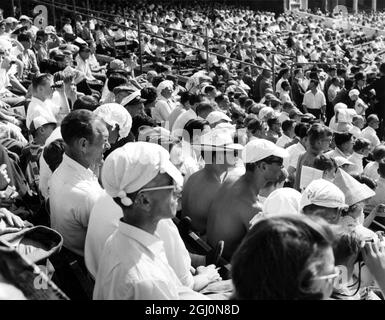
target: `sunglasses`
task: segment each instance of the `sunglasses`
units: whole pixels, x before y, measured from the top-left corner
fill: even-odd
[[[336,267],[334,267],[334,273],[328,275],[320,276],[315,277],[316,280],[326,280],[327,283],[331,285],[334,285],[335,280],[339,277],[340,273],[338,268]]]

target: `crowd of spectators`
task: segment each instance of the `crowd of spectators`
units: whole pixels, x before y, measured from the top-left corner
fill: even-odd
[[[70,299],[197,299],[284,299],[288,300],[331,299],[373,300],[384,299],[385,285],[385,203],[385,130],[385,64],[382,54],[385,44],[381,37],[372,38],[339,29],[328,29],[312,18],[301,18],[289,13],[280,15],[215,4],[112,4],[103,1],[95,8],[100,13],[86,16],[82,10],[66,19],[62,26],[35,27],[29,15],[0,19],[0,260],[6,256],[4,247],[15,247],[23,257],[33,257],[32,262],[51,266],[54,282]],[[1,268],[0,296],[9,299],[28,298],[29,291]]]

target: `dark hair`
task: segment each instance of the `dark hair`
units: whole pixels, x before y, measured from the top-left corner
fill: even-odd
[[[147,104],[151,103],[155,101],[157,97],[157,92],[155,87],[149,86],[150,87],[145,87],[141,89],[141,98],[146,100],[145,104],[146,103]]]
[[[96,116],[91,111],[82,109],[84,110],[76,110],[69,113],[63,120],[61,124],[61,134],[63,139],[67,145],[71,145],[74,141],[81,138],[85,138],[92,143],[94,134],[93,131],[92,122],[96,120]]]
[[[20,42],[28,41],[32,40],[30,35],[28,34],[22,33],[18,35],[17,40]]]
[[[351,133],[347,132],[335,132],[334,135],[334,139],[336,146],[340,148],[343,144],[349,142],[351,139],[353,135]]]
[[[322,154],[323,155],[319,155],[314,159],[313,166],[314,168],[323,171],[329,171],[333,169],[335,170],[339,167],[338,166],[335,160],[326,156]]]
[[[244,108],[245,106],[245,102],[250,98],[246,95],[241,95],[238,100],[240,105],[240,107]]]
[[[214,111],[214,108],[212,104],[207,102],[202,102],[198,104],[196,108],[196,113],[199,117],[202,113],[206,112],[210,112]]]
[[[195,104],[200,103],[204,100],[203,96],[199,94],[191,94],[189,98],[189,103],[191,106]]]
[[[353,151],[357,152],[361,150],[363,150],[370,147],[371,144],[370,141],[364,138],[358,137],[353,146]]]
[[[188,121],[184,127],[184,134],[188,134],[189,139],[190,137],[190,142],[193,137],[194,131],[198,130],[202,131],[203,130],[205,126],[209,125],[209,123],[205,120],[196,119],[192,119]]]
[[[85,110],[93,111],[99,106],[99,102],[98,101],[95,97],[88,95],[84,96],[80,96],[74,103],[73,108],[73,110],[87,109]]]
[[[187,91],[183,92],[180,95],[180,102],[183,106],[184,105],[188,102],[189,102],[189,101],[191,94]]]
[[[274,117],[269,119],[268,118],[267,123],[270,129],[273,125],[277,124],[280,124],[279,119],[276,117]]]
[[[359,237],[355,231],[350,232],[343,228],[337,228],[335,234],[335,242],[333,250],[335,259],[335,265],[346,265],[348,259],[354,255],[358,255],[360,248],[360,244],[361,242]]]
[[[352,89],[353,85],[354,85],[354,81],[350,79],[346,79],[348,80],[345,80],[345,85],[344,85],[346,90],[348,90]]]
[[[282,124],[282,130],[285,132],[289,130],[294,127],[296,122],[293,120],[285,120]]]
[[[313,145],[319,140],[324,137],[332,136],[332,131],[326,126],[322,124],[316,123],[312,125],[308,131],[309,142],[312,146]]]
[[[59,165],[61,164],[65,148],[64,149],[65,144],[63,139],[59,139],[52,142],[47,146],[44,149],[43,153],[43,157],[52,172],[54,172]]]
[[[235,288],[235,299],[272,300],[299,300],[320,299],[324,296],[322,292],[311,292],[311,287],[314,279],[325,264],[321,251],[333,245],[333,233],[328,224],[323,219],[313,219],[300,215],[281,215],[263,219],[254,225],[248,233],[235,253],[232,260],[232,278]]]
[[[381,162],[379,164],[378,173],[379,173],[381,177],[385,177],[385,163]]]
[[[252,119],[248,122],[247,126],[247,130],[251,132],[253,134],[257,132],[258,131],[262,131],[264,122],[258,119]]]
[[[112,92],[114,89],[115,88],[119,86],[128,84],[128,82],[127,78],[122,75],[118,74],[112,74],[108,79],[107,84],[108,90]]]
[[[157,126],[156,121],[147,115],[139,114],[133,117],[133,118],[131,131],[135,138],[135,140],[137,140],[139,132],[139,128],[142,126],[147,125],[145,126],[155,127]]]
[[[367,120],[366,118],[368,124],[375,120],[378,120],[378,116],[375,114],[370,114],[367,118]]]
[[[36,90],[38,86],[46,84],[46,82],[48,82],[52,79],[52,75],[47,73],[40,73],[36,74],[35,74],[32,79],[32,87],[35,91]]]
[[[306,137],[310,126],[308,123],[304,123],[300,122],[301,123],[297,123],[294,130],[296,136],[302,139]]]

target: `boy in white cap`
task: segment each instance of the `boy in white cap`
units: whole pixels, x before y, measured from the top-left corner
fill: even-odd
[[[192,220],[192,227],[203,236],[206,232],[206,228],[207,218],[209,214],[210,207],[213,202],[216,193],[227,176],[229,168],[235,164],[236,153],[244,148],[242,145],[234,143],[230,132],[225,129],[214,129],[201,136],[201,140],[199,145],[192,145],[196,148],[201,151],[202,156],[205,161],[205,167],[197,172],[191,175],[185,184],[182,199],[182,217],[189,216]]]
[[[249,222],[255,215],[261,211],[261,206],[258,201],[258,196],[261,189],[270,181],[276,182],[281,174],[281,170],[283,166],[283,158],[288,156],[287,151],[264,139],[257,139],[249,142],[245,147],[242,153],[242,159],[246,167],[246,173],[240,177],[229,179],[221,186],[213,200],[209,212],[207,223],[207,238],[208,242],[211,246],[215,246],[219,240],[224,240],[224,247],[223,256],[227,259],[231,259],[232,255],[242,240],[249,228]]]
[[[129,144],[114,151],[106,160],[102,173],[104,185],[107,192],[123,212],[123,216],[119,223],[118,228],[106,242],[99,262],[93,298],[97,299],[132,300],[204,299],[205,297],[182,285],[167,259],[162,241],[157,237],[155,233],[161,220],[173,218],[177,211],[179,193],[183,179],[180,173],[170,161],[168,152],[160,146],[143,142]]]

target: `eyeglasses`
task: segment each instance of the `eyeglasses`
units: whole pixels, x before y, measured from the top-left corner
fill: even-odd
[[[338,215],[342,217],[346,216],[347,214],[348,216],[349,211],[349,207],[341,207],[339,208],[338,209]]]
[[[281,166],[283,165],[283,159],[279,157],[271,156],[269,157],[268,157],[262,160],[264,162],[268,164],[272,164],[275,163]]]
[[[325,280],[330,284],[334,284],[335,279],[339,277],[340,273],[338,268],[336,267],[334,267],[334,273],[328,275],[320,276],[315,277],[316,280]]]

